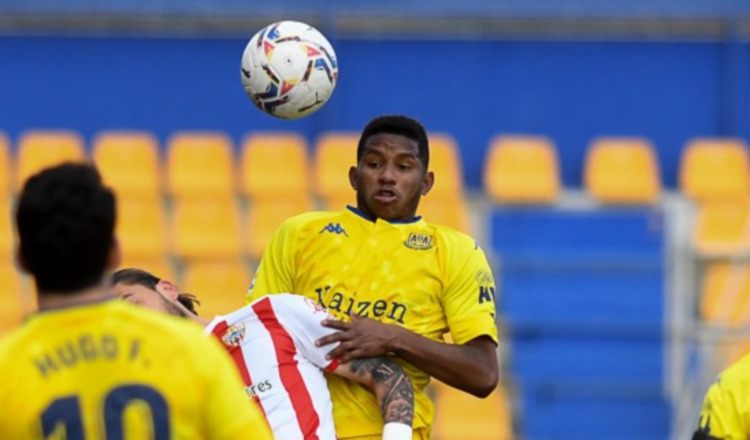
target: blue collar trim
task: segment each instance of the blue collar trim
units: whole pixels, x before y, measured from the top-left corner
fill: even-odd
[[[374,219],[364,213],[357,208],[347,204],[346,208],[353,213],[358,216],[366,220],[374,223],[376,219]],[[392,221],[382,220],[392,224],[410,224],[415,223],[421,220],[423,218],[420,216],[416,216],[411,220],[396,220]]]

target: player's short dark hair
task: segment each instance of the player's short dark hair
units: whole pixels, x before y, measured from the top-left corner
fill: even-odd
[[[416,142],[418,147],[418,156],[422,164],[425,171],[428,169],[429,161],[429,146],[428,137],[425,129],[421,123],[414,119],[406,116],[398,115],[386,115],[375,118],[367,124],[362,133],[359,140],[357,150],[357,159],[358,163],[362,159],[367,141],[372,137],[381,134],[393,134],[403,136]]]
[[[116,201],[112,191],[104,186],[99,172],[92,165],[77,163],[66,163],[43,170],[32,176],[25,182],[18,200],[15,216],[20,242],[20,254],[27,268],[34,278],[39,292],[71,293],[89,288],[101,283],[106,271],[109,257],[115,243]]]
[[[139,285],[148,288],[152,290],[156,290],[157,284],[162,280],[151,273],[141,269],[133,268],[126,268],[115,271],[112,276],[111,284],[113,286],[120,284],[131,286]],[[179,293],[177,300],[191,312],[197,316],[196,305],[200,305],[200,301],[194,295],[187,293]]]

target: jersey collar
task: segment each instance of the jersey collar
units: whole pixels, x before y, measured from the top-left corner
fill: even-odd
[[[368,221],[374,223],[379,220],[386,223],[394,225],[407,224],[413,224],[417,223],[422,220],[422,216],[416,216],[411,220],[400,221],[398,220],[393,221],[389,221],[381,219],[374,219],[361,211],[357,208],[350,205],[347,205],[346,209],[357,216],[363,219]]]

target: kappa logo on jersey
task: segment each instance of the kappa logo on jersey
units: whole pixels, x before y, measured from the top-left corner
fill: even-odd
[[[319,234],[321,234],[324,232],[332,233],[337,235],[344,234],[348,238],[348,234],[340,224],[341,223],[330,223],[322,229]]]
[[[422,234],[410,233],[407,239],[404,243],[408,248],[418,250],[426,250],[432,248],[433,236],[431,235]]]
[[[222,338],[223,343],[228,346],[235,347],[239,346],[244,341],[245,333],[245,326],[244,322],[239,324],[233,325],[228,328]]]

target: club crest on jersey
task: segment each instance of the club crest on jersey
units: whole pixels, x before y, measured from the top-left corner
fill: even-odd
[[[245,326],[243,322],[239,324],[233,325],[228,328],[222,337],[222,341],[226,346],[236,347],[240,345],[244,341],[245,333]]]
[[[426,250],[432,248],[433,237],[432,235],[422,234],[410,233],[407,239],[404,243],[407,247],[412,249],[419,250]]]

